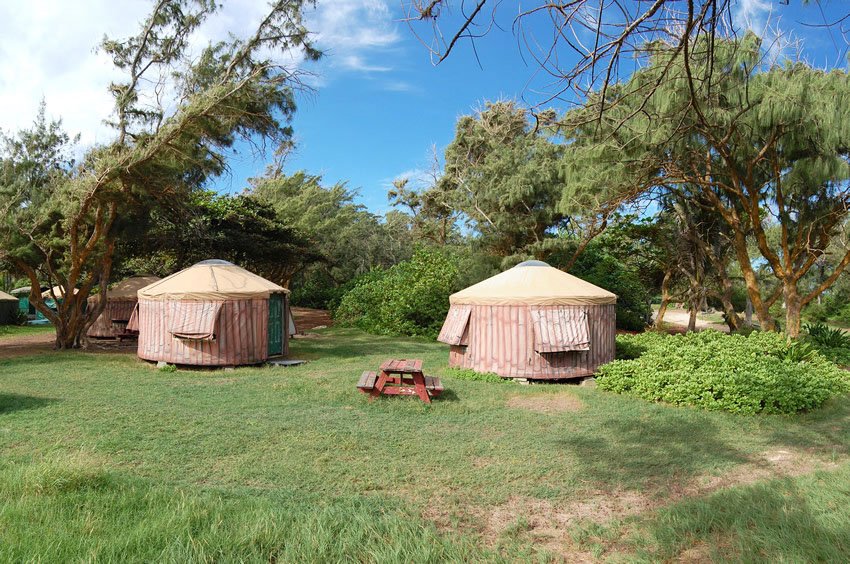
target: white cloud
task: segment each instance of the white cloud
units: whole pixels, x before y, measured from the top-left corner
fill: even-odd
[[[397,174],[391,179],[385,179],[382,184],[388,189],[392,187],[394,182],[398,180],[407,179],[408,181],[407,187],[410,189],[419,190],[430,187],[434,182],[434,175],[432,171],[421,168],[413,168]]]
[[[388,72],[392,70],[391,67],[369,64],[361,55],[346,55],[336,59],[344,68],[355,71],[366,72]]]
[[[307,17],[308,28],[316,31],[316,43],[327,55],[325,62],[328,67],[358,72],[389,72],[392,67],[368,61],[368,57],[393,46],[401,40],[397,24],[394,20],[387,0],[335,0],[319,2],[316,11]]]
[[[0,130],[14,131],[31,125],[41,99],[45,99],[49,116],[62,118],[67,132],[80,134],[83,145],[109,141],[113,132],[102,122],[110,117],[114,102],[107,89],[110,82],[122,78],[104,54],[94,53],[104,34],[119,39],[132,35],[152,7],[148,0],[87,0],[83,2],[70,2],[66,0],[41,0],[37,2],[0,2]],[[400,40],[386,0],[334,0],[322,2],[306,18],[308,29],[315,31],[318,45],[329,53],[323,67],[362,72],[388,72],[389,67],[369,60],[368,55],[379,49],[388,47]],[[229,34],[244,36],[254,28],[267,9],[267,3],[255,0],[227,0],[218,12],[209,18],[193,40],[196,51],[208,42],[227,38]],[[327,77],[311,80],[312,85],[320,85]],[[289,64],[299,64],[294,56]]]
[[[760,34],[765,30],[772,11],[772,5],[766,0],[739,0],[733,14],[734,20],[737,26],[748,29]]]
[[[739,0],[733,12],[733,22],[736,28],[750,30],[763,39],[763,46],[767,53],[767,63],[774,63],[786,56],[792,56],[795,48],[799,48],[798,42],[792,33],[781,29],[779,17],[774,14],[773,5],[769,0]]]

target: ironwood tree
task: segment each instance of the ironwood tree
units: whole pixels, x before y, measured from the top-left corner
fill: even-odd
[[[669,64],[696,39],[704,39],[707,50],[712,51],[717,41],[743,36],[748,21],[739,13],[740,3],[736,0],[542,0],[524,2],[519,6],[500,0],[403,0],[409,27],[429,51],[434,65],[443,62],[459,47],[470,47],[478,57],[478,40],[495,31],[504,29],[503,23],[510,22],[519,47],[525,59],[531,62],[532,72],[548,78],[542,89],[544,107],[557,98],[574,104],[594,92],[603,92],[605,104],[616,102],[606,90],[643,65],[647,58],[646,43],[662,42],[671,47],[660,67],[656,82],[628,95],[646,99],[668,76]],[[781,20],[784,36],[774,24],[772,28],[774,46],[780,48],[793,40],[794,32],[803,29],[821,29],[831,36],[837,61],[846,58],[850,34],[850,10],[842,5],[829,5],[829,17],[819,0],[771,0],[774,17],[782,18],[785,6],[795,2],[807,8],[799,14]]]
[[[387,214],[383,221],[354,200],[358,193],[342,183],[324,186],[321,177],[301,171],[288,175],[272,166],[265,176],[251,180],[250,197],[275,210],[278,217],[308,243],[312,251],[311,260],[293,261],[289,279],[296,278],[298,287],[293,295],[294,301],[306,297],[304,304],[314,307],[327,307],[326,302],[336,296],[336,289],[377,267],[386,268],[410,257],[413,249],[413,242],[407,224],[394,221],[393,213]]]
[[[693,202],[723,219],[750,298],[762,328],[771,329],[777,326],[769,308],[781,298],[785,307],[785,328],[791,337],[799,334],[801,309],[824,292],[850,264],[850,252],[846,252],[817,286],[802,293],[801,279],[814,267],[836,237],[840,237],[850,201],[850,104],[850,81],[845,71],[821,71],[801,62],[764,67],[761,41],[751,34],[739,40],[718,42],[710,51],[697,42],[671,63],[666,52],[674,48],[661,43],[652,47],[662,53],[654,63],[614,89],[636,91],[656,82],[663,71],[669,78],[636,107],[625,102],[608,108],[576,146],[585,146],[598,182],[602,178],[630,191],[636,186],[647,191],[669,186],[686,186],[699,194]],[[565,118],[583,124],[598,111],[600,93]],[[762,262],[777,284],[766,284],[757,271]],[[711,84],[694,78],[711,74]],[[750,256],[753,246],[758,256]],[[606,154],[617,158],[599,158]]]
[[[30,302],[56,326],[56,348],[73,348],[82,345],[86,329],[100,314],[104,306],[121,219],[132,210],[174,205],[227,167],[223,151],[240,139],[286,142],[292,133],[287,123],[295,108],[294,93],[300,85],[298,66],[292,63],[297,57],[319,58],[302,21],[302,10],[310,0],[279,0],[271,4],[265,16],[250,36],[208,44],[198,53],[192,52],[193,39],[202,24],[219,6],[213,0],[158,0],[136,35],[125,39],[105,38],[100,47],[125,78],[109,86],[116,104],[110,122],[116,133],[113,142],[90,149],[80,163],[51,173],[34,183],[22,171],[28,170],[31,154],[6,151],[2,187],[7,216],[0,232],[2,260],[30,279],[32,287],[59,285],[65,294],[56,311],[49,309],[34,289]],[[101,297],[96,306],[86,308],[87,298],[97,286]],[[63,143],[54,139],[52,146],[62,149]]]
[[[122,229],[115,256],[115,268],[123,277],[140,273],[165,276],[200,261],[213,257],[233,262],[285,287],[289,284],[293,271],[321,258],[308,241],[281,218],[271,206],[245,194],[231,195],[218,194],[210,190],[198,190],[191,193],[181,207],[138,211],[134,215],[121,218],[124,222],[133,224]]]

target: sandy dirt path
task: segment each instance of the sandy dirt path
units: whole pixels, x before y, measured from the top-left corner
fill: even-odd
[[[689,314],[686,310],[669,308],[666,312],[664,318],[664,322],[678,328],[687,329],[689,318]],[[710,329],[714,329],[723,332],[729,332],[728,325],[721,323],[715,323],[703,320],[698,315],[696,323],[697,330]],[[653,319],[654,319],[657,312],[654,312]]]

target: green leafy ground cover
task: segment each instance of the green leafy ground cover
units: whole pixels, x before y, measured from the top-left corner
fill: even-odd
[[[653,333],[618,336],[619,356],[624,358],[605,365],[600,371],[599,386],[606,390],[650,400],[746,414],[763,413],[792,413],[817,408],[830,398],[850,391],[850,376],[806,343],[788,344],[783,334],[753,331],[750,335],[727,335],[713,330],[683,335],[668,335]]]
[[[818,557],[829,560],[848,551],[850,412],[847,397],[835,397],[819,410],[796,416],[744,416],[653,403],[586,387],[504,385],[453,378],[446,370],[446,347],[426,340],[377,337],[354,330],[333,329],[316,338],[295,340],[292,356],[311,360],[299,368],[239,368],[232,372],[180,370],[165,374],[127,354],[49,353],[0,361],[0,561],[331,561],[410,562],[575,559],[580,556],[619,559],[674,557],[722,537],[721,554],[731,558],[761,557],[789,561]],[[429,407],[412,398],[384,398],[370,403],[354,386],[360,373],[391,357],[421,357],[429,374],[443,376],[447,391]]]

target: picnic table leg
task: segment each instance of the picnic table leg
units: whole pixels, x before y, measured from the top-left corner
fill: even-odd
[[[417,395],[424,403],[431,404],[431,399],[428,393],[425,383],[424,374],[421,372],[417,372],[412,374],[413,379]]]
[[[386,385],[388,377],[387,373],[382,370],[374,387],[370,392],[370,399],[380,396],[383,392],[383,390]]]

